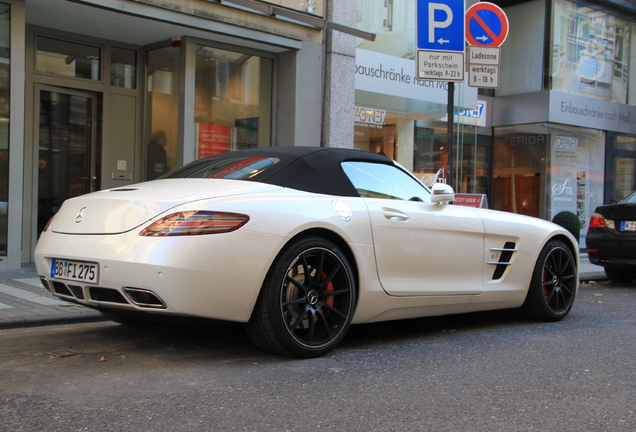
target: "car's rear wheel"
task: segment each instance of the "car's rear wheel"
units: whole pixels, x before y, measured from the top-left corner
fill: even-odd
[[[614,282],[619,283],[628,283],[634,281],[636,278],[636,268],[626,267],[604,267],[604,270],[607,277]]]
[[[561,241],[553,240],[546,245],[541,252],[536,263],[526,299],[521,309],[530,318],[543,321],[558,321],[565,317],[570,311],[573,304],[578,284],[577,263],[570,249]]]
[[[342,251],[334,243],[319,237],[306,237],[293,242],[280,253],[269,271],[261,291],[257,305],[249,322],[246,326],[246,331],[256,345],[269,352],[306,358],[324,355],[338,345],[344,337],[350,325],[356,302],[356,293],[355,280],[351,267]]]

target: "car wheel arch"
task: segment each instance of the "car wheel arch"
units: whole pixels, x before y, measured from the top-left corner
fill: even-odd
[[[360,290],[359,284],[360,280],[359,269],[355,255],[346,240],[334,231],[324,228],[311,228],[297,233],[286,242],[281,249],[282,251],[290,244],[303,237],[321,237],[332,242],[342,251],[353,271],[353,275],[355,279],[355,285],[358,291]],[[275,259],[272,264],[277,260]]]
[[[555,236],[547,239],[544,244],[543,246],[548,243],[554,240],[559,240],[563,242],[567,246],[574,257],[577,257],[578,255],[579,246],[578,243],[573,243],[570,237],[563,235],[557,235]]]

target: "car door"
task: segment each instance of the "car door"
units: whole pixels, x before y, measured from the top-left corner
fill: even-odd
[[[379,279],[386,292],[395,296],[448,295],[467,295],[482,293],[482,274],[485,260],[484,243],[484,227],[477,213],[472,208],[430,203],[430,192],[411,176],[396,166],[363,162],[344,162],[343,168],[365,202],[369,211]]]

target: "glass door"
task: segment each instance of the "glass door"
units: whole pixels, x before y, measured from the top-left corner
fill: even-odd
[[[58,211],[63,201],[69,198],[84,194],[96,189],[96,156],[94,151],[96,139],[96,96],[90,93],[41,86],[39,90],[39,118],[36,137],[39,149],[38,160],[38,235],[52,216]]]

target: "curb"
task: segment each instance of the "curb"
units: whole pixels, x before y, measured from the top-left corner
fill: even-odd
[[[18,317],[6,319],[0,321],[0,330],[56,325],[87,323],[105,321],[109,320],[97,311],[83,312],[81,315],[61,316],[54,314],[43,315],[23,317]]]

